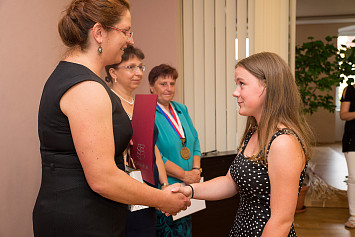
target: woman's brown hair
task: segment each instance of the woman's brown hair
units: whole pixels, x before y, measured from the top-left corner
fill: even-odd
[[[153,86],[158,78],[159,77],[164,77],[171,76],[175,81],[178,77],[178,73],[177,70],[173,67],[169,65],[165,64],[161,64],[152,68],[148,76],[148,80],[150,85]]]
[[[250,158],[264,164],[267,164],[267,158],[265,154],[267,154],[268,145],[272,137],[278,129],[278,124],[282,124],[286,127],[292,129],[298,136],[303,146],[306,162],[311,158],[311,142],[313,138],[312,132],[304,117],[303,106],[298,89],[293,76],[287,64],[281,57],[274,53],[268,52],[262,52],[241,60],[236,64],[236,68],[241,66],[265,84],[266,88],[266,95],[261,118],[258,125],[254,117],[249,116],[243,138],[239,145],[239,149],[244,142],[245,137],[249,130],[257,126],[257,133],[259,141],[259,154]]]
[[[58,24],[58,28],[60,36],[65,45],[71,48],[78,46],[80,46],[81,50],[85,50],[87,46],[88,33],[93,26],[97,23],[101,23],[106,30],[112,30],[108,27],[119,22],[126,11],[130,9],[129,1],[125,0],[73,0],[68,7],[64,15]]]

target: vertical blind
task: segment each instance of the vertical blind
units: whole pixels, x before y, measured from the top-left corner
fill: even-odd
[[[182,56],[180,72],[182,76],[182,91],[181,95],[183,103],[188,107],[190,115],[198,132],[201,146],[201,151],[206,152],[214,150],[220,151],[235,150],[241,136],[244,131],[246,118],[239,115],[236,100],[232,95],[235,88],[234,75],[236,60],[246,57],[246,39],[249,38],[249,55],[264,51],[271,51],[277,53],[287,61],[292,63],[294,56],[294,51],[293,55],[289,55],[289,48],[294,48],[295,31],[292,27],[295,23],[295,0],[184,0],[180,0],[181,8],[181,48]],[[238,37],[238,55],[235,55],[235,41]]]

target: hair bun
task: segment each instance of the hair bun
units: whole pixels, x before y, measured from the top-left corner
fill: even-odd
[[[66,46],[71,47],[80,46],[81,50],[85,50],[87,47],[88,35],[90,30],[96,23],[100,23],[103,25],[113,25],[121,20],[121,16],[130,8],[128,1],[124,0],[93,0],[95,1],[87,0],[72,0],[72,1],[67,8],[64,15],[61,19],[58,24],[58,30],[61,38],[63,42]]]

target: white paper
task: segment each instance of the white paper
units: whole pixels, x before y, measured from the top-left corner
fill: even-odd
[[[142,175],[140,170],[136,170],[130,169],[129,175],[133,178],[142,183],[143,183]],[[131,212],[141,210],[147,208],[149,208],[149,206],[139,205],[128,205],[128,208]]]

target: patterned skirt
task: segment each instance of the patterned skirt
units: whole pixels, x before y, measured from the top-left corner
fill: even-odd
[[[157,210],[157,227],[156,231],[157,237],[191,237],[192,235],[192,220],[191,216],[187,216],[174,221],[173,220],[172,216],[167,216],[161,212]]]

